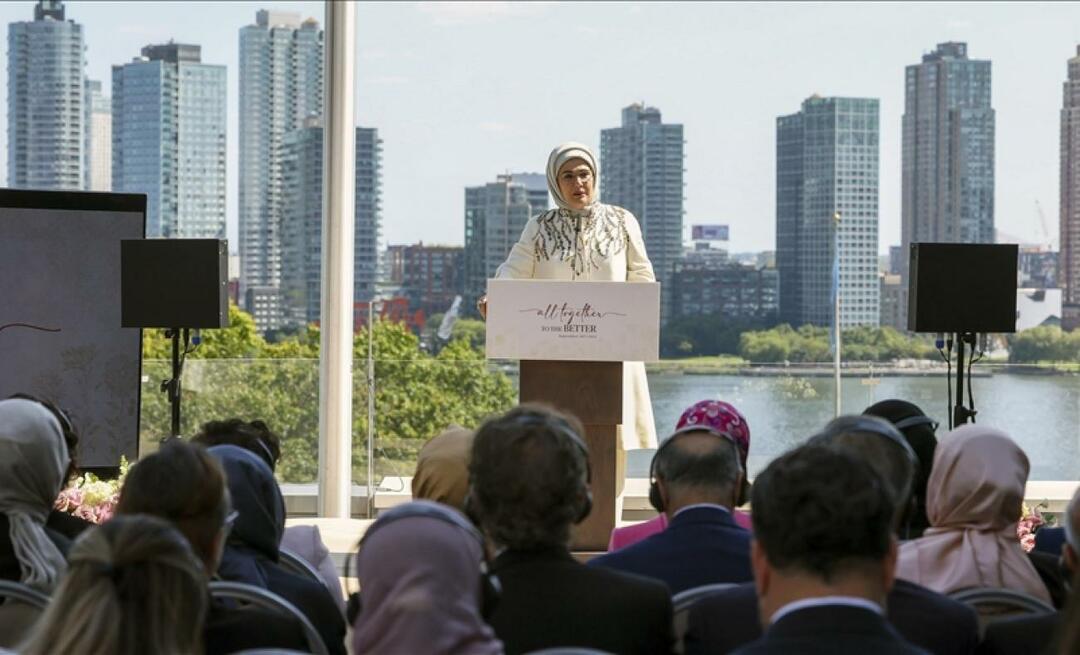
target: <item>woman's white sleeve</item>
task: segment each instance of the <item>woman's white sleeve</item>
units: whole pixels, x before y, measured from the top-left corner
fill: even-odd
[[[539,228],[538,222],[533,217],[527,223],[519,239],[512,248],[505,262],[497,268],[494,277],[505,279],[530,279],[534,277],[536,260],[535,251],[535,241]]]
[[[624,219],[628,239],[626,252],[627,270],[627,281],[634,282],[656,282],[653,267],[647,255],[640,227],[635,217],[630,212],[626,212]]]

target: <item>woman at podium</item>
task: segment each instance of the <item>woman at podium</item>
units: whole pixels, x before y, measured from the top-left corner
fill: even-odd
[[[521,236],[495,274],[495,278],[606,281],[655,282],[654,271],[646,252],[640,227],[632,213],[620,207],[598,202],[598,168],[595,156],[588,147],[579,143],[569,142],[556,147],[549,156],[546,173],[549,189],[557,207],[530,219]],[[624,365],[623,444],[624,449],[656,448],[657,440],[644,363],[627,361]],[[478,309],[486,317],[486,296],[478,301]]]

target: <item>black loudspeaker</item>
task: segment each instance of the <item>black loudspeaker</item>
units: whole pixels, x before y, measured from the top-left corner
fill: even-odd
[[[121,241],[121,327],[158,328],[219,328],[228,326],[227,259],[227,241],[215,239],[142,239]]]
[[[908,329],[917,332],[946,333],[1015,333],[1018,253],[1018,246],[1014,244],[1000,244],[913,243],[910,247]]]

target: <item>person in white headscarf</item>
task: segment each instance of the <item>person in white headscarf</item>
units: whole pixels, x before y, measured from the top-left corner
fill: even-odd
[[[569,142],[556,147],[549,156],[546,172],[549,189],[557,207],[530,219],[506,260],[496,271],[495,278],[646,282],[655,282],[656,278],[646,251],[640,227],[632,213],[620,207],[600,203],[598,189],[599,172],[596,158],[588,147],[579,143]],[[644,363],[627,361],[624,365],[623,449],[656,448],[657,440]],[[486,315],[486,298],[481,298],[478,304],[481,313]]]
[[[64,537],[46,532],[45,523],[65,480],[70,460],[60,423],[42,403],[24,399],[0,400],[0,524],[5,534],[0,534],[0,570],[17,563],[20,582],[47,593],[55,587],[67,566],[58,544],[67,545]]]

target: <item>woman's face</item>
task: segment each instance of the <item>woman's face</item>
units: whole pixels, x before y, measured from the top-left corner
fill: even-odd
[[[573,158],[568,161],[560,168],[557,176],[560,192],[572,209],[583,209],[592,203],[595,185],[592,170],[582,158]]]

